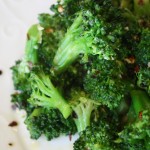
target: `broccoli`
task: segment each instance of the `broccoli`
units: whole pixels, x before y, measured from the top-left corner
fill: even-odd
[[[145,89],[148,93],[150,96],[150,68],[145,69],[141,68],[139,72],[137,74],[138,79],[137,84],[140,88]]]
[[[80,133],[79,139],[76,140],[74,144],[74,150],[104,150],[102,149],[109,150],[119,150],[118,146],[114,141],[116,136],[115,133],[117,133],[117,125],[115,128],[116,123],[113,121],[107,122],[108,120],[108,118],[99,118],[101,119],[97,122],[93,122],[90,127],[87,127],[84,131]]]
[[[139,67],[139,69],[136,74],[137,74],[137,84],[140,88],[145,89],[150,95],[150,68],[149,64],[150,60],[150,31],[148,28],[142,28],[140,39],[140,41],[138,45],[137,44],[137,49],[135,53],[136,58],[137,62],[137,64]]]
[[[124,143],[128,144],[132,146],[133,144],[133,146],[138,143],[142,143],[144,144],[143,147],[144,147],[143,149],[149,150],[150,148],[150,99],[148,95],[143,91],[139,90],[135,90],[131,92],[132,102],[133,108],[136,116],[136,120],[130,123],[130,122],[124,127],[123,132],[122,130],[119,134],[120,138],[123,142]],[[130,117],[132,117],[131,115]]]
[[[25,54],[22,60],[16,61],[16,64],[12,67],[11,67],[13,74],[13,79],[15,88],[19,90],[24,90],[23,88],[27,89],[26,85],[27,85],[28,82],[27,79],[29,76],[31,70],[34,64],[36,64],[38,61],[37,55],[38,43],[42,42],[41,41],[42,32],[42,28],[37,24],[32,26],[31,26],[29,30],[28,31],[27,36],[27,40],[25,50]],[[22,85],[25,84],[25,86]]]
[[[96,6],[99,8],[95,8],[96,13],[94,14],[89,8],[88,10],[84,9],[80,12],[76,13],[76,16],[73,23],[67,31],[64,38],[61,40],[60,45],[57,51],[53,61],[53,65],[55,72],[61,72],[64,70],[76,60],[81,55],[83,55],[82,61],[86,63],[88,59],[88,55],[92,54],[93,55],[99,55],[100,60],[101,59],[112,60],[116,58],[117,53],[120,49],[121,43],[121,39],[117,38],[121,36],[124,31],[122,20],[117,14],[113,16],[114,18],[118,19],[118,22],[120,19],[120,23],[118,23],[113,20],[111,20],[111,16],[113,12],[114,11],[118,12],[118,14],[121,14],[120,10],[114,7],[113,10],[110,5],[111,3],[109,0],[107,8],[105,3],[101,6]],[[102,10],[104,5],[108,11],[108,15],[104,14],[103,13]],[[100,16],[98,13],[102,13]]]
[[[88,97],[83,91],[79,91],[79,93],[77,90],[73,91],[72,92],[72,96],[71,105],[73,110],[75,114],[75,119],[74,117],[75,123],[76,125],[79,133],[84,130],[86,129],[86,127],[90,126],[91,122],[91,118],[93,111],[95,111],[97,108],[99,104],[92,100],[88,98]]]
[[[11,95],[12,99],[11,100],[19,109],[23,109],[26,110],[27,114],[29,114],[33,111],[34,107],[32,105],[31,106],[27,100],[29,97],[30,99],[31,91],[24,91],[20,92],[18,91],[16,92]]]
[[[54,108],[55,110],[55,108],[59,109],[62,114],[63,114],[64,118],[69,118],[67,117],[71,114],[72,110],[67,102],[62,96],[57,89],[52,83],[48,75],[43,74],[42,72],[37,75],[33,73],[31,75],[30,80],[32,89],[32,93],[29,99],[28,98],[29,103],[33,105],[34,106],[40,106],[46,108],[50,108],[48,109]]]
[[[50,8],[53,14],[41,13],[38,18],[39,22],[31,27],[28,31],[25,53],[22,59],[17,61],[15,65],[11,68],[16,92],[12,96],[12,101],[18,108],[23,109],[27,112],[25,123],[30,133],[32,139],[38,139],[42,134],[49,140],[64,135],[70,135],[78,133],[80,138],[74,144],[74,150],[98,150],[102,149],[107,150],[146,150],[150,149],[150,97],[150,50],[149,9],[149,2],[145,0],[141,1],[133,0],[76,0],[68,0],[60,1],[60,0]]]
[[[34,109],[32,113],[26,118],[25,123],[27,126],[27,128],[29,131],[32,139],[38,139],[41,135],[45,135],[46,136],[48,140],[50,140],[54,138],[58,137],[61,135],[72,135],[77,132],[75,131],[77,130],[74,122],[72,118],[70,117],[66,119],[62,116],[62,115],[57,109],[53,109],[49,110],[50,109],[44,109],[39,107],[39,108]]]
[[[130,79],[127,75],[126,68],[124,64],[121,61],[117,60],[99,60],[98,57],[91,57],[91,58],[89,61],[93,62],[91,64],[87,64],[87,74],[85,75],[84,82],[84,90],[89,94],[91,99],[95,100],[101,104],[102,105],[104,105],[110,108],[110,109],[114,109],[118,107],[121,101],[122,100],[126,98],[129,94],[130,89],[134,88],[131,86],[133,86],[132,82],[128,82],[130,81]]]
[[[28,31],[27,36],[27,40],[25,50],[25,54],[19,66],[18,67],[18,71],[21,73],[19,74],[24,73],[28,73],[30,72],[30,68],[32,68],[32,65],[36,64],[38,61],[37,54],[38,44],[41,43],[42,37],[42,27],[38,24],[34,24],[36,25],[32,25]]]
[[[60,14],[55,14],[54,16],[49,14],[43,14],[45,13],[41,14],[40,14],[38,18],[39,18],[39,23],[42,28],[43,28],[42,33],[42,41],[38,45],[39,48],[37,49],[38,63],[43,66],[43,68],[45,72],[49,72],[52,65],[53,59],[56,52],[56,49],[58,49],[59,41],[61,40],[65,33],[66,29],[63,18],[58,15]]]

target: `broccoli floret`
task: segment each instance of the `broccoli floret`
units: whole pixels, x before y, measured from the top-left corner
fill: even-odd
[[[18,92],[18,91],[10,96],[12,97],[11,101],[20,109],[25,109],[28,115],[29,114],[30,114],[34,108],[32,105],[31,106],[27,100],[29,97],[30,99],[31,91],[24,91]]]
[[[12,67],[11,68],[13,72],[13,77],[14,85],[17,90],[24,90],[28,88],[28,83],[29,83],[27,79],[29,78],[31,69],[32,69],[33,65],[37,63],[38,60],[37,55],[37,51],[38,45],[41,41],[42,31],[40,30],[42,30],[40,26],[36,24],[36,25],[31,26],[29,30],[28,29],[27,38],[28,38],[26,43],[25,54],[22,60],[17,61],[15,65]]]
[[[120,103],[122,99],[125,99],[133,85],[132,86],[132,82],[128,82],[131,80],[128,77],[125,66],[121,61],[117,60],[99,60],[98,57],[91,57],[90,61],[89,59],[90,64],[86,63],[87,73],[84,79],[84,90],[89,94],[91,99],[95,100],[101,104],[101,105],[105,105],[111,109],[117,108]]]
[[[26,124],[31,136],[31,138],[36,139],[38,139],[41,135],[45,135],[47,138],[47,140],[51,140],[52,139],[60,136],[61,135],[71,135],[75,133],[77,129],[72,118],[70,117],[66,119],[65,119],[59,111],[55,109],[51,109],[51,110],[41,108],[37,108],[26,118],[25,123]]]
[[[124,32],[124,28],[121,25],[121,23],[114,22],[114,20],[112,20],[111,13],[116,10],[119,13],[114,13],[116,14],[115,18],[119,20],[118,21],[122,19],[120,19],[118,14],[122,14],[118,10],[115,6],[112,10],[111,5],[110,7],[111,1],[107,7],[109,16],[103,13],[102,14],[101,7],[99,5],[97,9],[98,10],[97,14],[92,13],[92,11],[88,10],[82,10],[82,12],[78,12],[76,15],[77,17],[75,18],[73,23],[70,28],[68,28],[67,32],[62,40],[54,58],[54,69],[56,72],[60,72],[64,70],[76,60],[81,55],[83,55],[82,62],[86,62],[90,54],[94,55],[98,54],[100,59],[104,59],[109,60],[115,59],[116,55],[116,51],[118,51],[120,47],[121,40],[119,40],[120,35]],[[102,15],[106,15],[105,17]]]
[[[54,58],[54,56],[59,45],[59,41],[63,38],[66,31],[66,29],[65,24],[61,23],[65,21],[63,21],[63,17],[60,16],[56,14],[52,15],[48,14],[40,14],[39,17],[39,21],[40,27],[41,25],[43,29],[42,34],[42,40],[40,44],[38,46],[40,47],[37,50],[38,59],[38,63],[43,66],[44,71],[49,72],[51,67],[52,67],[52,63]]]
[[[16,90],[24,91],[25,90],[29,91],[31,88],[27,78],[29,78],[30,74],[25,72],[22,72],[20,67],[22,66],[20,66],[22,62],[21,60],[17,60],[15,65],[11,67],[12,73],[12,77],[14,86]]]
[[[139,67],[139,69],[136,74],[137,74],[137,84],[140,88],[145,89],[150,95],[150,65],[149,67],[150,59],[150,32],[149,28],[145,28],[145,29],[143,28],[141,32],[141,35],[139,45],[138,43],[137,48],[135,54],[137,62],[137,64]]]
[[[42,132],[41,128],[38,127],[38,126],[41,121],[41,119],[39,123],[39,120],[37,118],[39,117],[42,111],[41,109],[34,109],[32,113],[26,118],[25,123],[27,125],[27,129],[30,131],[30,135],[32,139],[37,139],[41,136]]]
[[[91,122],[91,116],[94,110],[96,110],[99,104],[89,98],[88,97],[83,91],[78,92],[77,90],[76,90],[72,92],[72,98],[71,102],[72,108],[75,114],[75,116],[74,120],[78,130],[78,132],[80,132],[86,129],[86,127],[90,126]]]
[[[140,147],[140,143],[143,143],[143,149],[148,150],[150,149],[150,99],[148,95],[143,91],[139,90],[135,90],[131,92],[132,102],[133,108],[136,115],[136,119],[134,122],[130,123],[130,122],[124,127],[123,131],[119,133],[119,135],[122,141],[123,142],[129,145],[134,146],[136,143],[137,147],[139,142],[139,147]]]
[[[140,41],[138,45],[137,44],[137,48],[135,52],[135,53],[137,64],[143,67],[144,66],[148,66],[148,64],[150,61],[150,41],[149,43],[150,39],[150,32],[149,28],[145,28],[147,29],[142,29],[140,37]]]
[[[95,124],[95,122],[89,127],[87,127],[84,131],[80,133],[80,135],[79,139],[76,140],[74,144],[74,150],[119,150],[117,144],[114,143],[115,135],[115,131],[117,134],[117,127],[115,130],[115,124],[111,123],[114,121],[107,122],[105,117],[104,119],[100,118],[102,119],[97,122]]]
[[[30,80],[32,89],[32,93],[30,98],[27,100],[34,106],[39,106],[50,109],[52,108],[56,109],[55,108],[59,109],[62,114],[63,114],[64,118],[66,118],[71,114],[72,110],[70,107],[70,106],[66,100],[63,97],[57,89],[52,83],[49,76],[41,72],[37,75],[33,73],[34,74],[31,74]]]

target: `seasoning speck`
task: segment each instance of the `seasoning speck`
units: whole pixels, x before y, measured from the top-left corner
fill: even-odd
[[[71,142],[72,138],[72,134],[69,134],[69,139]]]
[[[62,13],[64,10],[62,6],[60,5],[58,8],[58,12]]]
[[[9,146],[13,146],[13,143],[8,143]]]
[[[18,126],[18,123],[16,121],[12,121],[8,126],[13,127]]]
[[[3,72],[1,71],[3,70],[0,70],[0,74],[1,76]]]
[[[17,104],[13,104],[11,107],[13,111],[14,109],[14,111],[18,108]]]

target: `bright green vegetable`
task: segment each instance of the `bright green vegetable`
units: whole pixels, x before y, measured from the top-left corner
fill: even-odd
[[[12,68],[13,80],[16,92],[12,96],[12,102],[20,109],[24,109],[27,113],[25,123],[30,133],[32,139],[38,139],[42,134],[49,140],[63,135],[67,135],[71,138],[72,134],[78,133],[79,137],[74,144],[74,150],[150,150],[150,97],[150,10],[149,0],[83,0],[66,0],[62,1],[58,1],[57,4],[51,6],[52,15],[44,13],[39,15],[39,23],[33,25],[28,31],[24,57],[15,64]]]

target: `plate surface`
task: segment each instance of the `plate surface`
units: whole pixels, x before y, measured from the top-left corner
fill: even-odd
[[[28,132],[23,122],[25,115],[25,111],[14,111],[11,107],[12,104],[10,103],[11,99],[10,95],[13,93],[13,86],[10,67],[14,65],[15,61],[19,59],[23,56],[27,29],[33,24],[37,22],[37,17],[39,13],[46,12],[50,13],[49,8],[52,3],[56,2],[56,0],[0,0],[0,70],[2,70],[2,75],[0,75],[0,150],[72,150],[72,144],[76,137],[73,137],[72,141],[69,141],[69,137],[61,137],[50,142],[43,137],[42,137],[37,141],[31,140]],[[18,127],[9,127],[8,124],[13,121],[18,121]]]

